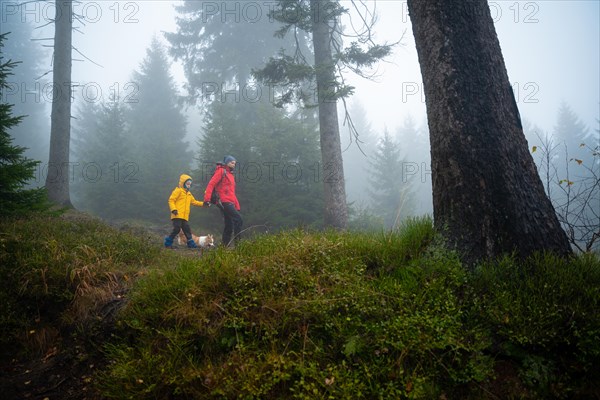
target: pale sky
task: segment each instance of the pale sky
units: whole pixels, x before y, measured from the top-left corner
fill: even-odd
[[[549,1],[489,1],[510,79],[514,89],[522,117],[551,133],[556,121],[556,114],[561,101],[567,102],[591,130],[598,128],[597,120],[600,116],[600,2],[596,0],[569,0]],[[75,62],[73,68],[73,81],[83,83],[79,95],[94,98],[118,90],[122,96],[132,95],[131,74],[141,63],[153,35],[162,36],[160,32],[176,30],[174,1],[82,1],[75,9],[84,16],[87,25],[74,35],[74,45],[102,68],[88,61]],[[378,41],[394,42],[405,36],[389,62],[379,65],[379,79],[373,82],[350,78],[357,89],[355,97],[365,108],[372,126],[380,132],[386,127],[391,130],[400,125],[409,113],[419,123],[424,120],[425,109],[420,72],[405,0],[378,0],[377,7],[379,22],[375,29]],[[53,17],[54,8],[49,2],[27,4],[20,17],[32,22]],[[238,9],[239,18],[244,19],[258,6],[273,2],[243,1]],[[9,6],[15,3],[2,0],[2,13],[8,15],[16,11]],[[173,74],[179,83],[183,82],[181,66],[173,64]],[[41,37],[53,34],[50,27],[35,33]],[[215,6],[219,7],[225,2],[215,1]]]
[[[555,124],[555,116],[561,101],[566,101],[588,126],[597,128],[596,119],[600,117],[600,2],[595,0],[587,1],[493,1],[489,2],[509,76],[522,117],[550,132]],[[360,81],[357,98],[365,105],[376,127],[384,123],[391,127],[401,124],[406,112],[411,113],[418,122],[425,113],[425,107],[419,66],[411,27],[405,1],[378,1],[380,19],[377,30],[382,38],[398,38],[405,32],[404,46],[396,50],[391,64],[381,65],[383,76],[379,85]]]

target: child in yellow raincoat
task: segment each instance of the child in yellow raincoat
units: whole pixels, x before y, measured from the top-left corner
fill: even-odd
[[[195,199],[190,190],[192,179],[188,174],[181,174],[178,187],[174,189],[168,200],[169,208],[171,212],[171,218],[173,226],[173,230],[169,235],[165,237],[164,242],[165,247],[172,248],[174,239],[179,233],[182,229],[187,239],[187,246],[190,248],[198,248],[192,237],[191,229],[188,222],[190,214],[191,205],[202,207],[204,203]]]

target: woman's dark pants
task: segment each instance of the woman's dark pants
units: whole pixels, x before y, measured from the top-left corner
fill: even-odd
[[[243,224],[243,220],[239,212],[235,208],[234,203],[227,202],[223,204],[224,225],[224,229],[222,239],[222,245],[228,246],[232,240],[232,232],[234,242],[238,242],[240,239],[241,229]]]

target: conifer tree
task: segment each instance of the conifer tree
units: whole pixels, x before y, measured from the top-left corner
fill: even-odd
[[[9,15],[3,15],[0,29],[1,33],[10,32],[10,37],[4,44],[3,54],[9,59],[19,59],[20,61],[11,72],[7,82],[10,87],[7,92],[6,100],[13,104],[13,115],[27,115],[20,124],[11,128],[9,132],[16,145],[27,147],[25,155],[30,158],[40,160],[45,163],[48,159],[49,135],[49,121],[48,94],[42,92],[45,85],[43,74],[42,64],[47,59],[47,55],[42,46],[32,45],[31,40],[34,28],[30,22],[21,20],[21,12]]]
[[[366,111],[360,103],[354,103],[350,110],[354,126],[358,134],[357,137],[349,134],[341,134],[342,153],[346,178],[346,192],[350,207],[361,208],[368,205],[369,199],[365,183],[369,178],[369,162],[377,148],[377,139],[367,118]]]
[[[600,241],[600,162],[598,137],[594,138],[589,132],[588,127],[581,121],[577,115],[566,103],[562,103],[559,109],[557,121],[552,139],[548,139],[554,147],[545,149],[545,159],[550,159],[552,172],[555,178],[548,188],[549,196],[557,212],[560,221],[566,232],[573,247],[581,251],[590,251],[597,248]]]
[[[372,158],[370,170],[369,189],[372,199],[374,213],[382,217],[386,227],[391,228],[397,227],[401,219],[409,214],[412,203],[412,194],[409,180],[402,177],[403,162],[399,145],[386,130],[383,137],[379,141],[377,149]]]
[[[203,188],[212,175],[216,161],[221,161],[225,154],[233,154],[239,162],[236,168],[236,191],[241,204],[245,225],[259,231],[299,226],[321,226],[322,217],[321,210],[322,195],[319,171],[319,145],[315,119],[312,113],[297,113],[291,116],[282,110],[274,110],[267,101],[255,104],[230,102],[223,103],[215,102],[209,106],[203,135],[199,138],[198,169],[194,175],[203,177]],[[211,212],[206,215],[197,212],[199,225],[220,229],[220,214]]]
[[[568,104],[563,102],[560,106],[558,111],[557,122],[554,128],[553,137],[553,141],[557,144],[562,147],[561,156],[558,161],[559,165],[557,165],[559,171],[564,171],[567,167],[568,158],[583,160],[584,158],[589,157],[589,154],[582,145],[588,141],[589,129],[579,118],[575,112],[571,108]]]
[[[168,216],[167,200],[173,188],[177,186],[180,174],[189,173],[192,162],[192,152],[188,149],[189,145],[185,140],[187,122],[182,110],[174,80],[170,73],[170,63],[165,49],[158,39],[154,38],[140,67],[133,75],[132,82],[136,82],[137,94],[131,97],[125,117],[130,129],[127,145],[132,152],[130,159],[126,161],[128,182],[123,185],[128,197],[128,205],[132,207],[128,214],[132,218],[147,219],[157,221],[164,221],[164,215]]]
[[[0,108],[0,215],[6,215],[15,214],[44,209],[46,205],[45,200],[45,191],[41,189],[23,189],[24,185],[35,176],[35,169],[39,162],[28,158],[23,155],[26,149],[12,144],[12,139],[9,134],[9,129],[16,126],[22,121],[23,117],[12,115],[12,104],[1,102]],[[11,60],[5,60],[2,50],[7,34],[0,34],[0,99],[5,99],[5,92],[8,88],[7,80],[17,63]]]
[[[132,146],[128,145],[127,130],[124,115],[124,104],[119,98],[111,97],[108,102],[99,104],[92,102],[85,102],[79,111],[77,121],[74,127],[74,161],[82,172],[73,185],[73,200],[78,209],[85,210],[106,219],[120,219],[127,218],[132,207],[127,200],[126,185],[132,183],[134,168],[129,162]]]
[[[294,48],[297,44],[304,52],[309,52],[306,38],[300,36],[295,39],[290,36],[283,40],[274,36],[275,22],[268,14],[272,5],[267,3],[253,2],[248,4],[238,3],[231,6],[224,2],[193,0],[184,2],[176,8],[178,14],[176,32],[164,34],[170,43],[170,52],[173,57],[183,63],[187,82],[188,100],[194,102],[198,99],[216,101],[221,101],[226,92],[233,88],[239,94],[243,93],[251,75],[251,70],[262,63],[265,59],[276,54],[283,48]],[[269,97],[266,87],[258,96]]]
[[[276,34],[280,37],[285,37],[289,32],[311,34],[314,51],[314,58],[305,56],[298,47],[293,55],[282,52],[276,57],[272,57],[262,69],[254,71],[254,76],[261,81],[283,86],[284,89],[279,101],[280,105],[296,101],[318,107],[323,174],[329,178],[323,181],[325,202],[324,221],[326,226],[342,229],[346,228],[348,219],[345,186],[345,178],[337,112],[337,101],[350,96],[354,88],[345,83],[342,71],[349,70],[361,76],[369,76],[368,69],[391,52],[392,46],[387,44],[381,45],[376,44],[371,36],[374,21],[361,14],[361,9],[354,0],[349,2],[358,13],[364,28],[359,32],[355,32],[349,44],[343,43],[344,33],[341,17],[350,13],[340,1],[326,0],[287,0],[278,2],[270,16],[283,24]],[[316,85],[316,96],[312,96],[305,89],[307,81]]]
[[[547,195],[551,200],[561,224],[573,248],[581,252],[597,250],[600,246],[600,142],[592,135],[587,135],[588,129],[565,102],[560,107],[553,135],[545,134],[536,126],[526,123],[524,129],[529,141],[534,158]]]
[[[411,115],[407,115],[402,124],[396,131],[395,137],[397,141],[401,146],[401,154],[403,161],[401,179],[406,182],[411,181],[412,197],[412,210],[415,215],[431,214],[432,210],[431,160],[430,157],[430,148],[426,122],[424,122],[424,128],[418,127],[416,122]]]

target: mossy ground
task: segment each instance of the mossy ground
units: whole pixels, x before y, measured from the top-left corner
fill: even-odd
[[[110,398],[183,398],[396,399],[599,398],[597,365],[600,360],[600,260],[591,254],[567,260],[540,254],[523,263],[508,257],[467,272],[456,254],[445,249],[427,217],[406,222],[397,232],[373,233],[291,231],[244,240],[235,250],[221,249],[204,253],[163,250],[160,236],[140,229],[116,229],[84,215],[61,217],[35,216],[0,223],[2,326],[0,388],[10,397],[81,399]]]

